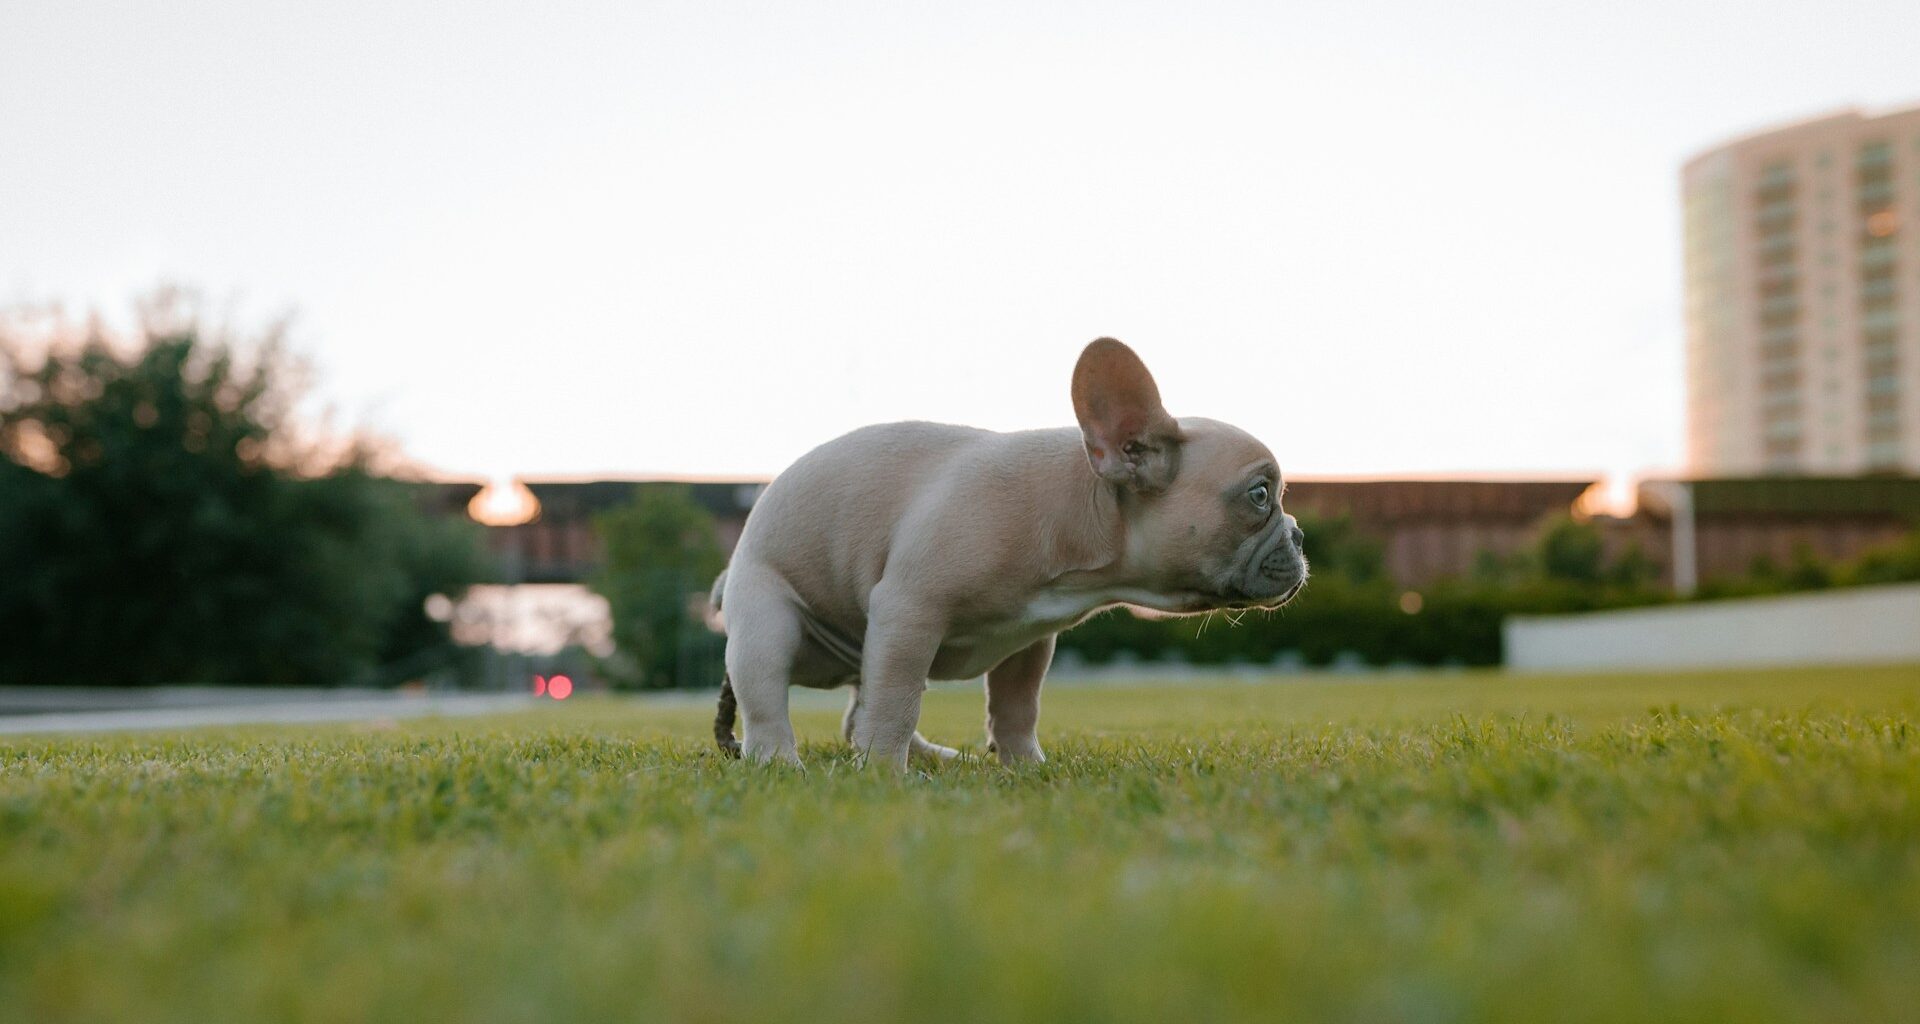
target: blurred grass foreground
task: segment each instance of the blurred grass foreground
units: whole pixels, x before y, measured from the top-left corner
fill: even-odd
[[[750,767],[711,752],[704,704],[597,698],[487,720],[0,741],[0,1008],[21,1021],[420,1020],[1486,1021],[1910,1020],[1920,990],[1920,671],[1886,668],[1614,679],[1452,673],[1260,684],[1064,688],[1048,693],[1049,764],[1009,772],[976,757],[899,780],[853,770],[827,708],[799,714],[808,772]],[[979,749],[979,693],[960,686],[929,694],[927,735]]]

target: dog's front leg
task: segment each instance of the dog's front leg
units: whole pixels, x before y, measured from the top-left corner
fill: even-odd
[[[1041,685],[1054,653],[1055,637],[1049,636],[1012,655],[990,670],[986,678],[987,700],[987,731],[990,744],[1003,764],[1046,760],[1037,739]]]
[[[860,704],[852,729],[853,746],[873,765],[884,765],[904,773],[919,717],[926,681],[944,632],[940,617],[910,595],[896,592],[883,581],[871,594],[868,626],[863,650]]]

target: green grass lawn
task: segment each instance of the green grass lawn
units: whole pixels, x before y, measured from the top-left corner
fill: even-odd
[[[800,713],[808,773],[724,761],[711,752],[707,710],[585,699],[495,719],[0,741],[0,1017],[10,1021],[561,1020],[1383,1021],[1914,1020],[1920,1007],[1920,668],[1612,678],[1437,675],[1049,691],[1042,735],[1052,762],[1012,772],[975,758],[898,780],[857,771],[837,745],[834,711]],[[980,749],[978,692],[943,686],[930,695],[925,733]]]

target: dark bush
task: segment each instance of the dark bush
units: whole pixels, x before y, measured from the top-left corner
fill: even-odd
[[[725,561],[712,516],[696,502],[685,485],[657,484],[635,489],[632,502],[596,517],[595,529],[606,553],[605,565],[593,580],[593,588],[608,599],[617,654],[600,667],[603,674],[621,686],[652,688],[718,684],[717,658],[723,643],[696,614]]]
[[[30,359],[24,343],[0,336],[0,620],[7,626],[0,648],[0,681],[8,683],[119,685],[173,683],[321,686],[392,683],[448,668],[459,656],[443,624],[427,618],[423,602],[436,591],[456,595],[483,572],[476,529],[437,517],[418,507],[413,487],[376,474],[364,444],[329,451],[299,437],[290,422],[292,366],[270,340],[244,353],[186,324],[118,347],[99,336]]]
[[[1558,613],[1647,604],[1669,599],[1649,585],[1643,557],[1633,550],[1617,563],[1606,563],[1592,528],[1568,519],[1544,523],[1536,548],[1510,558],[1484,557],[1473,579],[1444,581],[1412,595],[1388,581],[1381,563],[1381,545],[1341,519],[1302,520],[1315,578],[1292,605],[1274,612],[1173,619],[1138,618],[1124,610],[1111,611],[1062,635],[1059,649],[1102,664],[1124,651],[1147,661],[1175,658],[1196,664],[1266,664],[1290,656],[1309,666],[1327,666],[1347,656],[1372,665],[1497,665],[1503,658],[1501,623],[1508,615]]]

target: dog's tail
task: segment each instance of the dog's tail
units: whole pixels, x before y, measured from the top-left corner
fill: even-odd
[[[740,756],[741,748],[740,741],[732,734],[736,716],[737,703],[729,678],[723,675],[714,725],[714,737],[723,754],[734,757]]]
[[[728,676],[723,672],[717,710],[714,722],[714,735],[716,742],[724,754],[735,757],[740,755],[741,747],[733,732],[737,711],[737,701]],[[723,570],[715,580],[710,592],[710,603],[716,612],[723,611],[724,590],[727,573]]]

